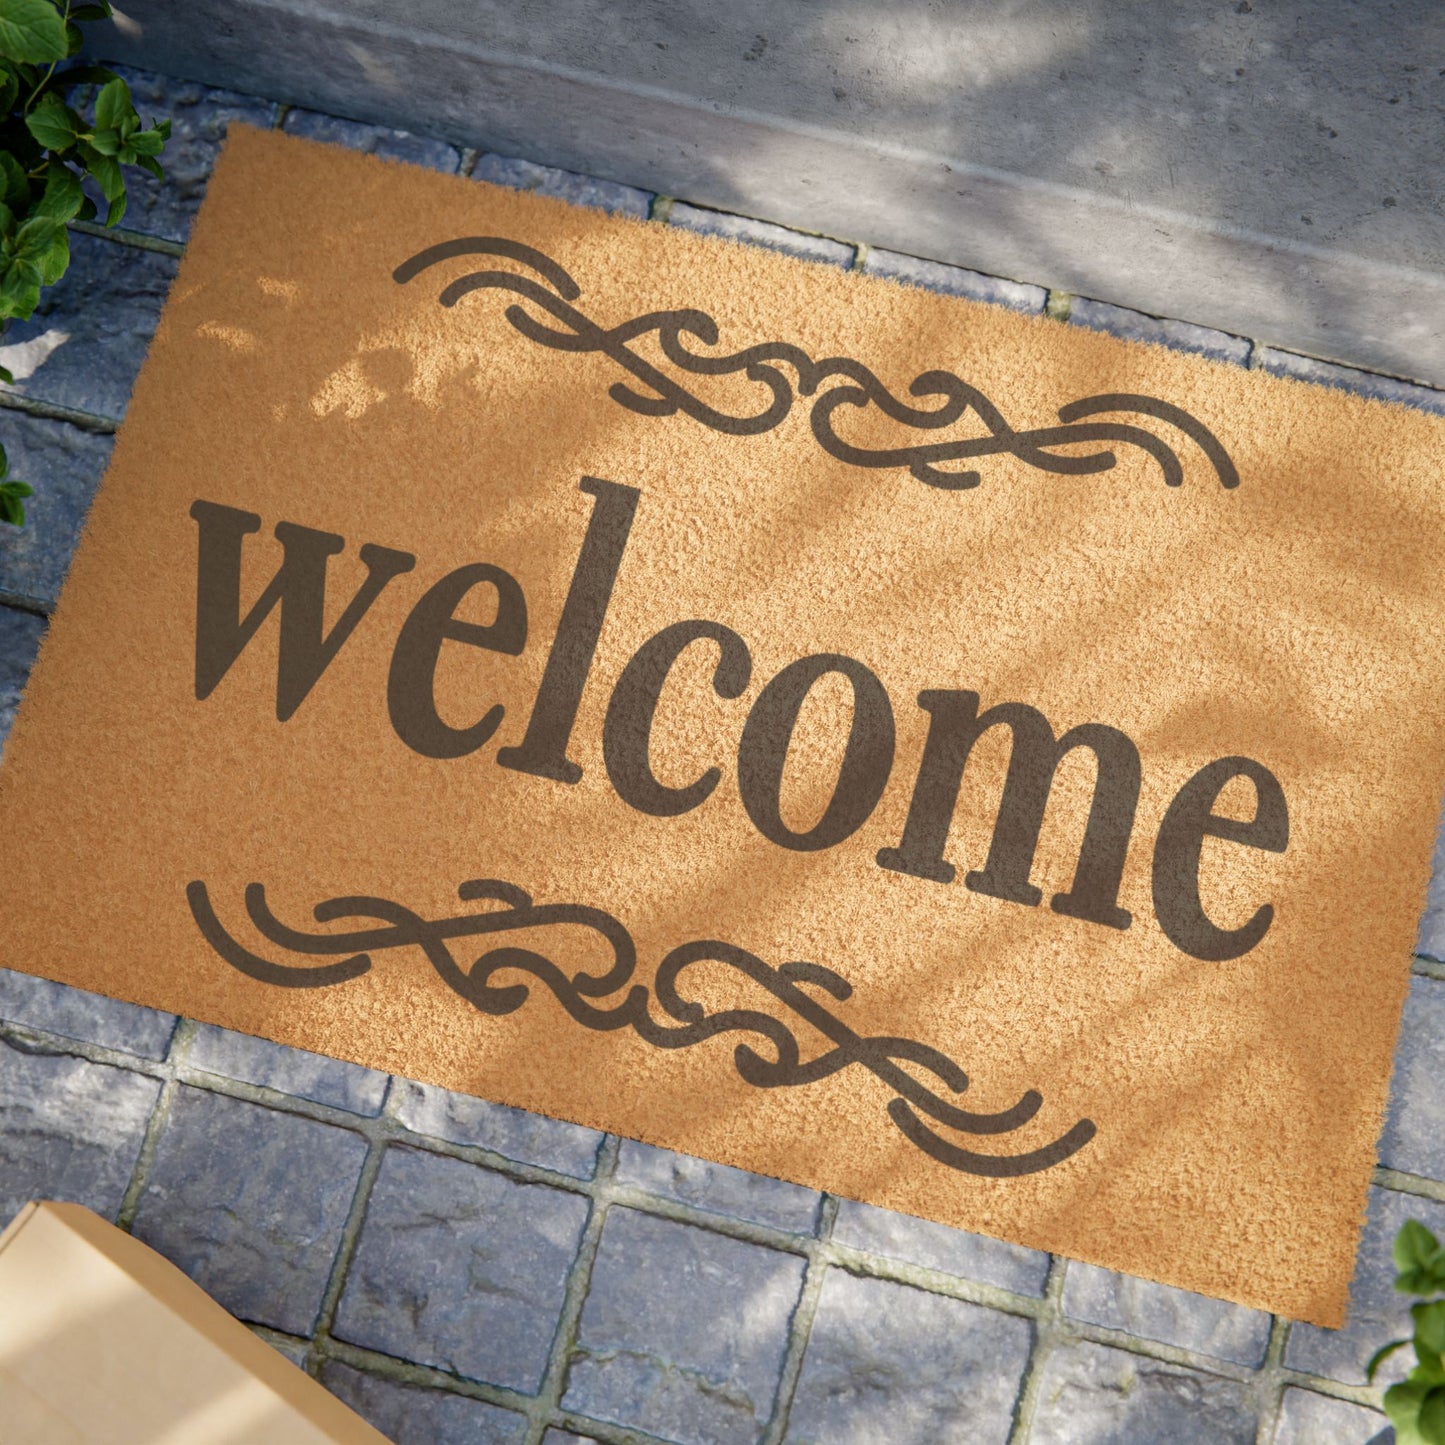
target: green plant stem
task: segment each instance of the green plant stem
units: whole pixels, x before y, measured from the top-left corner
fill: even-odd
[[[43,77],[36,85],[23,107],[22,114],[28,114],[36,99],[40,93],[49,82],[60,60],[53,61]],[[62,16],[62,25],[68,25],[70,17],[72,0],[66,0],[64,12]]]

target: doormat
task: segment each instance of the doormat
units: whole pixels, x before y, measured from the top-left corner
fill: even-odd
[[[223,153],[23,705],[0,779],[7,893],[0,938],[4,966],[1326,1326],[1341,1322],[1445,776],[1437,703],[1445,682],[1442,424],[1423,415],[757,250],[240,128]]]

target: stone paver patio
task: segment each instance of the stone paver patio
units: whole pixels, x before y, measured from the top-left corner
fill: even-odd
[[[1393,1293],[1389,1241],[1407,1216],[1445,1232],[1445,852],[1441,852],[1420,939],[1347,1330],[1329,1332],[468,1098],[0,970],[0,1227],[32,1196],[79,1200],[160,1249],[262,1336],[403,1445],[665,1441],[688,1445],[984,1445],[988,1442],[1258,1442],[1262,1445],[1349,1445],[1391,1438],[1362,1368],[1377,1345],[1407,1330],[1406,1299]],[[164,187],[140,177],[122,232],[76,226],[73,267],[30,323],[11,327],[2,352],[18,381],[0,392],[0,433],[16,474],[36,485],[29,527],[0,533],[0,740],[8,728],[227,123],[235,119],[785,250],[798,255],[1445,413],[1445,393],[1277,351],[1256,341],[700,208],[618,185],[154,76],[130,73],[140,113],[174,120]]]

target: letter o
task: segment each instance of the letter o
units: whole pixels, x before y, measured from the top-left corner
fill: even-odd
[[[883,685],[869,668],[849,657],[832,653],[805,657],[781,669],[764,688],[748,715],[738,749],[738,787],[747,814],[760,833],[776,844],[796,851],[815,851],[834,846],[854,833],[868,819],[886,787],[894,756],[895,731],[892,707]],[[847,677],[852,687],[854,707],[849,734],[834,791],[820,819],[810,830],[799,833],[787,827],[780,815],[783,768],[801,708],[814,683],[832,671]]]

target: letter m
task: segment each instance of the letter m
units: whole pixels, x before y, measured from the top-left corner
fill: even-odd
[[[366,543],[358,553],[367,570],[366,578],[329,632],[325,630],[325,590],[328,558],[345,550],[344,538],[282,520],[273,530],[285,553],[280,567],[245,616],[240,615],[243,538],[260,530],[262,520],[254,514],[199,499],[189,509],[199,528],[197,579],[195,689],[198,701],[210,696],[275,607],[280,609],[276,709],[279,722],[292,716],[388,582],[415,565],[410,554]]]
[[[1035,907],[1042,899],[1031,880],[1033,862],[1056,771],[1064,756],[1081,746],[1093,753],[1097,763],[1096,781],[1072,888],[1051,898],[1050,907],[1058,913],[1120,929],[1129,928],[1132,916],[1116,903],[1140,793],[1141,767],[1138,751],[1125,733],[1103,724],[1083,723],[1057,738],[1044,714],[1023,703],[1002,703],[979,715],[977,692],[926,689],[917,699],[932,720],[900,847],[880,850],[876,860],[884,868],[943,883],[953,882],[956,870],[943,856],[965,766],[975,742],[989,727],[1008,726],[1012,741],[1010,760],[985,868],[965,874],[965,884],[971,891]]]

